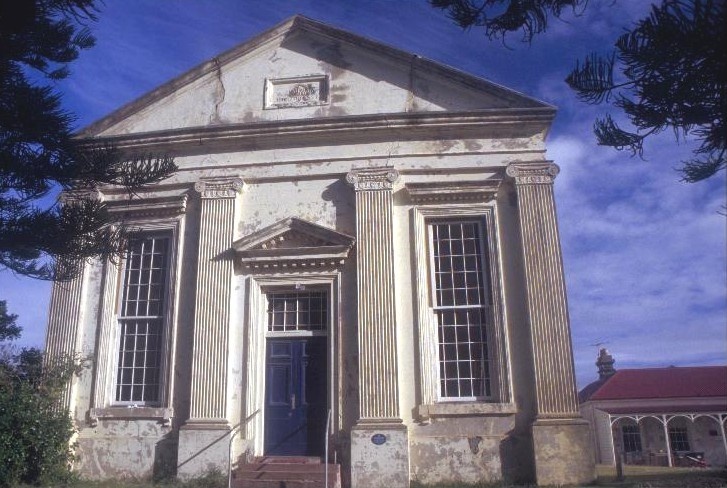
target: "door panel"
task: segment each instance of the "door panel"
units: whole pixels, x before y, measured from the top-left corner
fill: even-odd
[[[267,344],[265,428],[265,455],[298,455],[319,456],[323,453],[326,413],[326,337],[311,337],[310,338],[268,339]]]

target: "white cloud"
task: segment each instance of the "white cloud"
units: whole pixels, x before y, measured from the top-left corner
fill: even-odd
[[[595,378],[596,343],[605,342],[622,367],[681,365],[708,362],[724,363],[727,358],[725,303],[726,289],[725,218],[715,212],[724,201],[722,181],[682,184],[668,162],[688,154],[689,146],[675,146],[668,134],[662,134],[646,148],[650,161],[630,160],[612,149],[597,147],[586,139],[582,129],[577,128],[551,141],[548,155],[562,166],[562,175],[556,181],[578,377],[580,386]]]

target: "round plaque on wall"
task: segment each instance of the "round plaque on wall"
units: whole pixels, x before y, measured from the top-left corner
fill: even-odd
[[[376,445],[383,445],[386,441],[386,437],[384,434],[376,433],[378,434],[374,434],[371,438],[371,442]]]

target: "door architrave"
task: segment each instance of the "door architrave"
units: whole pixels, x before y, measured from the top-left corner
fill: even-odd
[[[298,273],[265,275],[252,275],[247,280],[246,300],[248,304],[245,325],[246,331],[245,336],[243,365],[247,373],[244,377],[242,418],[253,417],[244,428],[244,438],[250,441],[254,457],[264,455],[265,409],[266,342],[268,337],[278,337],[282,334],[312,335],[327,335],[327,366],[326,379],[327,403],[332,415],[332,436],[341,428],[340,410],[341,396],[341,373],[340,340],[341,322],[340,299],[341,273],[337,271],[323,271],[303,274]],[[298,287],[324,289],[328,291],[328,307],[329,311],[327,329],[324,333],[303,331],[282,333],[267,331],[267,300],[266,295],[269,291],[299,289]]]

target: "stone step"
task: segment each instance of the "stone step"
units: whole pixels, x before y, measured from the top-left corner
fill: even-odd
[[[293,463],[250,463],[238,465],[238,472],[259,472],[263,471],[272,472],[291,472],[306,473],[325,472],[326,467],[327,465],[329,471],[338,469],[336,465],[313,464]]]
[[[324,481],[289,480],[233,480],[232,484],[232,488],[324,488]],[[337,480],[329,480],[328,488],[339,488],[341,483]]]
[[[253,459],[253,463],[272,464],[321,464],[322,462],[320,457],[312,456],[261,456]]]
[[[325,480],[325,471],[315,472],[300,472],[278,471],[237,471],[236,479],[269,480],[294,480],[317,481]],[[329,470],[329,478],[336,476],[337,472],[334,470]]]
[[[340,488],[340,465],[332,464],[322,464],[321,458],[301,456],[288,457],[282,456],[267,456],[255,458],[251,463],[240,463],[238,467],[233,473],[233,479],[232,486],[236,488]],[[325,486],[326,472],[328,470],[328,487]]]

